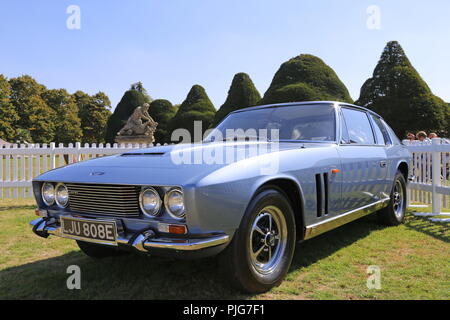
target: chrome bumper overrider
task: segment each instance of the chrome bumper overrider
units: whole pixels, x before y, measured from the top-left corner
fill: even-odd
[[[61,229],[56,223],[54,218],[47,219],[43,218],[39,218],[30,222],[34,232],[43,237],[50,235],[77,240],[81,240],[106,245],[121,245],[130,246],[140,251],[147,252],[154,248],[187,251],[197,250],[216,246],[227,243],[229,240],[229,236],[224,234],[211,236],[206,238],[191,239],[181,238],[157,238],[154,232],[150,230],[137,234],[124,236],[119,234],[117,238],[117,243],[104,242],[90,239],[83,239],[68,235],[62,234]]]

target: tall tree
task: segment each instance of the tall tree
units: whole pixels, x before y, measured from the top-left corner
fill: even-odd
[[[215,115],[212,125],[213,128],[220,122],[231,112],[239,109],[256,105],[261,98],[259,93],[249,76],[245,73],[239,73],[234,76],[231,84],[226,101],[219,109]]]
[[[16,124],[18,128],[26,129],[29,130],[33,142],[40,143],[47,143],[52,142],[55,136],[55,122],[56,112],[50,107],[47,104],[41,95],[47,90],[44,86],[38,83],[31,77],[27,75],[26,75],[10,79],[11,93],[10,99],[16,110],[19,116],[19,119]]]
[[[197,141],[203,137],[194,136],[194,121],[202,121],[202,135],[211,125],[216,111],[205,90],[201,85],[194,85],[181,105],[175,115],[170,122],[169,127],[169,135],[176,129],[181,128],[187,129],[191,135],[192,142]]]
[[[148,101],[146,97],[140,92],[136,90],[129,90],[125,92],[125,93],[113,113],[109,118],[107,123],[107,127],[105,139],[107,143],[114,143],[115,138],[119,130],[123,127],[130,116],[134,112],[135,108],[142,105]]]
[[[0,138],[8,141],[13,142],[16,137],[15,123],[20,119],[13,105],[10,100],[11,91],[9,82],[4,76],[0,74]]]
[[[258,105],[287,102],[323,100],[335,100],[345,102],[353,102],[345,86],[338,77],[332,68],[327,65],[319,58],[315,56],[307,54],[302,54],[283,63],[275,75],[270,86],[263,97],[258,104]]]
[[[54,142],[66,144],[76,142],[81,142],[82,132],[80,119],[78,115],[78,107],[73,96],[68,93],[65,89],[51,89],[43,92],[42,96],[45,101],[55,112],[55,116],[53,120],[55,125],[55,135]]]
[[[150,104],[149,111],[150,116],[158,123],[158,125],[154,135],[156,143],[161,143],[161,144],[170,142],[170,136],[169,132],[168,127],[170,120],[174,117],[177,112],[177,108],[172,105],[168,100],[160,99],[156,99]]]
[[[442,134],[448,134],[450,123],[448,123],[450,112],[449,106],[441,99],[433,94],[428,86],[415,69],[410,62],[400,44],[396,41],[388,42],[374,71],[372,78],[370,78],[362,85],[360,96],[356,103],[371,109],[383,116],[399,136],[403,136],[408,131],[416,131],[420,130],[433,131]]]
[[[102,92],[99,92],[93,96],[91,96],[81,91],[77,91],[73,95],[79,110],[79,115],[81,122],[81,128],[83,132],[83,137],[82,139],[83,143],[105,143],[105,138],[107,122],[111,114],[110,110],[111,106],[110,100],[106,94]]]

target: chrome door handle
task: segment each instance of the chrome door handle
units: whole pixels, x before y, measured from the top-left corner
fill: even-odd
[[[380,161],[379,164],[380,162],[380,167],[385,168],[387,166],[387,162],[385,161]]]

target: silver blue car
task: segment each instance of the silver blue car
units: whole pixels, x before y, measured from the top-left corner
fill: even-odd
[[[381,222],[387,225],[397,225],[403,222],[406,208],[406,187],[409,176],[410,154],[382,118],[370,110],[350,104],[335,102],[304,102],[251,107],[232,112],[199,143],[170,145],[130,151],[125,153],[81,162],[46,172],[33,180],[33,188],[38,207],[36,213],[41,217],[31,222],[35,234],[44,237],[53,235],[76,240],[81,250],[89,256],[97,258],[126,254],[131,251],[190,258],[218,255],[232,283],[246,292],[264,292],[281,283],[291,264],[296,243],[311,238],[371,213],[376,212]]]

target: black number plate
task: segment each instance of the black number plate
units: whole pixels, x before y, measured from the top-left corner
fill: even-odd
[[[117,229],[115,221],[105,221],[87,220],[69,217],[61,217],[61,222],[62,234],[71,237],[84,240],[95,242],[103,242],[116,243],[117,235]]]

